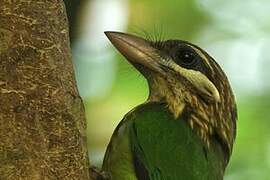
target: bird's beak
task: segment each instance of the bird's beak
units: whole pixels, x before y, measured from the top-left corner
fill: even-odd
[[[105,33],[108,38],[120,53],[124,56],[125,56],[128,61],[137,68],[140,72],[144,74],[146,72],[142,72],[145,68],[159,73],[163,72],[162,68],[161,70],[160,57],[157,49],[152,46],[150,42],[142,38],[133,35],[120,32],[115,32],[107,31]]]

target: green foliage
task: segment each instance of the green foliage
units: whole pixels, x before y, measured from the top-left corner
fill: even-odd
[[[131,3],[131,19],[129,28],[131,32],[135,30],[135,32],[145,31],[151,35],[155,37],[160,37],[175,38],[177,37],[181,39],[191,40],[194,36],[202,27],[207,25],[208,19],[206,14],[202,12],[197,2],[193,0],[168,0],[164,1],[148,0],[133,0]]]

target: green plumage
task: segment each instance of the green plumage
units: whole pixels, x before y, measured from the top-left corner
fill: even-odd
[[[207,147],[199,137],[193,131],[187,124],[188,114],[184,113],[176,120],[168,109],[165,104],[157,103],[148,103],[139,106],[126,115],[115,131],[107,150],[103,165],[103,170],[109,172],[112,180],[182,180],[219,180],[223,179],[224,167],[225,169],[224,157],[221,146],[215,139],[212,139],[210,147]]]
[[[146,40],[136,36],[118,32],[106,32],[106,34],[114,45],[127,59],[147,80],[149,87],[149,96],[145,104],[140,105],[126,115],[116,129],[112,137],[105,156],[103,164],[103,170],[110,174],[112,180],[222,180],[225,170],[230,158],[236,133],[236,124],[237,114],[234,96],[227,78],[225,74],[215,60],[203,50],[197,46],[185,41],[177,40],[158,41],[156,42]]]

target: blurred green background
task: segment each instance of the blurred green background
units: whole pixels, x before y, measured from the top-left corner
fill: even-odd
[[[87,132],[90,157],[91,163],[100,166],[108,142],[114,129],[125,114],[134,107],[144,102],[148,94],[147,84],[144,79],[123,57],[119,55],[106,38],[102,31],[115,30],[129,32],[146,37],[168,39],[181,39],[190,41],[207,50],[221,65],[231,81],[237,99],[238,109],[238,124],[237,137],[231,161],[227,170],[225,180],[269,180],[270,162],[270,80],[270,53],[268,49],[270,44],[270,0],[264,0],[162,0],[80,0],[74,1],[66,0],[66,4],[70,21],[70,26],[73,56],[79,91],[84,100],[86,110],[88,127]]]

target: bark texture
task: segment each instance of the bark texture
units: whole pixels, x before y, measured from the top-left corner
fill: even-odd
[[[86,180],[90,179],[88,169],[89,167],[85,137],[85,121],[84,108],[76,86],[71,58],[68,34],[68,26],[64,4],[61,0],[1,0],[0,3],[0,180],[12,179],[25,179],[29,180],[34,179],[79,179]]]

